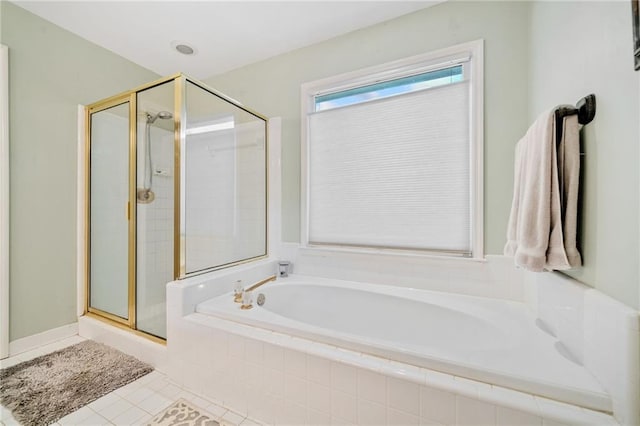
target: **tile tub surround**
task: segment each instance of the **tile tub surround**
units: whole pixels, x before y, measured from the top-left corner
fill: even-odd
[[[368,387],[362,391],[377,394],[379,398],[372,401],[356,393],[356,411],[359,407],[362,414],[356,419],[363,424],[370,423],[366,413],[384,413],[384,423],[410,423],[417,418],[426,421],[429,417],[391,402],[380,404],[383,393],[386,399],[391,378],[418,385],[420,404],[430,404],[424,394],[439,395],[436,391],[452,394],[457,421],[464,422],[464,411],[475,407],[491,416],[495,413],[495,424],[512,424],[518,419],[537,425],[539,419],[567,424],[617,424],[611,416],[506,389],[414,367],[252,327],[193,313],[196,303],[229,291],[236,278],[245,276],[247,282],[257,281],[273,271],[275,264],[263,261],[235,269],[170,284],[168,288],[169,334],[169,374],[175,380],[204,394],[214,394],[233,408],[269,422],[291,422],[304,416],[309,423],[325,423],[333,419],[345,421],[353,420],[353,396],[350,388],[339,384],[333,389],[331,383],[319,382],[324,377],[333,377],[341,383],[340,374],[332,373],[331,365],[344,364],[356,369],[356,376],[374,372],[385,377],[382,388]],[[510,263],[500,259],[497,266],[488,259],[485,271],[517,279],[518,297],[538,311],[544,296],[539,297],[537,278],[528,277],[521,271],[499,270],[504,267],[512,268]],[[637,402],[633,392],[635,381],[630,379],[621,387],[594,374],[612,396],[616,420],[622,424],[630,424]],[[584,291],[570,294],[586,294],[590,304],[602,309],[603,300],[617,304],[596,291],[585,287]],[[590,340],[607,344],[620,337],[620,333],[602,334],[596,331]],[[269,362],[284,363],[285,354],[289,360],[286,368],[265,367]],[[584,326],[585,321],[574,321],[574,335],[579,335]],[[616,309],[617,313],[623,313],[637,322],[637,313]],[[308,370],[310,365],[325,365],[324,373]],[[628,366],[634,357],[630,351],[623,364]],[[564,276],[557,274],[537,274],[553,279]],[[298,400],[285,398],[285,387],[291,396],[298,395]],[[637,333],[625,334],[625,339],[637,339]],[[603,373],[608,374],[620,377],[620,371]],[[302,377],[302,365],[307,365],[306,375]],[[633,348],[633,340],[627,340],[624,344]],[[306,395],[306,405],[302,403],[301,395]],[[301,264],[293,264],[296,272]],[[592,370],[586,356],[585,364]],[[286,417],[276,417],[276,411]],[[180,362],[183,357],[189,362]]]
[[[440,257],[421,254],[408,254],[376,251],[363,249],[347,249],[323,247],[304,247],[294,243],[283,243],[281,247],[281,257],[293,262],[293,273],[321,277],[438,291],[523,302],[526,298],[523,277],[524,271],[513,266],[513,260],[504,256],[489,255],[484,259],[474,259],[451,257]]]
[[[222,402],[224,406],[269,424],[445,424],[449,425],[480,424],[486,425],[545,424],[618,425],[609,415],[507,389],[327,345],[195,313],[169,324],[170,342],[168,347],[171,360],[167,375],[178,385],[209,398]]]

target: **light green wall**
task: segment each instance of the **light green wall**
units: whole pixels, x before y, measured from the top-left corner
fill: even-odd
[[[1,42],[10,48],[10,215],[10,341],[76,321],[76,183],[77,105],[90,103],[158,78],[155,74],[5,1],[0,3],[2,13]]]
[[[595,122],[584,128],[584,140],[582,244],[585,266],[570,275],[634,307],[640,306],[639,247],[638,164],[639,152],[639,76],[632,69],[630,5],[626,2],[450,2],[446,3],[207,79],[209,84],[269,116],[283,116],[282,162],[283,166],[283,240],[299,242],[300,164],[300,87],[301,83],[480,38],[485,40],[485,249],[488,254],[502,254],[512,192],[514,147],[532,120],[543,110],[557,104],[572,103],[591,91],[597,95],[598,110]]]
[[[282,116],[283,241],[298,242],[300,237],[300,87],[302,83],[482,38],[485,42],[485,246],[488,253],[502,253],[510,204],[512,175],[511,167],[514,143],[527,127],[527,70],[528,4],[519,2],[447,2],[430,8],[260,62],[205,80],[212,86],[268,116]]]
[[[533,119],[551,105],[574,102],[589,93],[596,93],[597,109],[595,120],[584,128],[582,141],[583,159],[581,242],[584,266],[570,275],[637,309],[639,305],[640,279],[637,263],[640,255],[638,220],[640,214],[638,193],[640,128],[639,73],[633,70],[631,8],[629,2],[537,2],[532,4],[530,49],[531,81],[529,119]]]

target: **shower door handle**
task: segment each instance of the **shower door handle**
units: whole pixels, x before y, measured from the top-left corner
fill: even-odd
[[[127,221],[129,221],[131,217],[131,204],[129,200],[126,205],[126,217]]]

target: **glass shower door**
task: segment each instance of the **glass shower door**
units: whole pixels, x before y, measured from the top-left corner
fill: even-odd
[[[129,237],[130,227],[129,200],[130,136],[129,127],[130,103],[127,101],[90,113],[89,180],[89,249],[89,311],[97,312],[114,320],[125,323],[130,323],[129,292],[130,285],[129,274]]]
[[[266,120],[259,116],[234,104],[227,99],[187,80],[185,88],[186,117],[185,122],[185,141],[182,153],[184,162],[181,189],[184,198],[181,234],[184,238],[181,267],[183,276],[230,265],[267,255],[267,221],[266,161],[267,157]]]
[[[136,234],[137,238],[136,257],[136,329],[157,337],[166,338],[166,284],[174,280],[174,164],[175,160],[174,113],[174,101],[175,83],[171,81],[137,92],[137,136],[136,161],[137,165],[136,188]]]

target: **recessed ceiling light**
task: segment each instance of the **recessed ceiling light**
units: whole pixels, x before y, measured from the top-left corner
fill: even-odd
[[[185,55],[192,55],[196,53],[196,50],[191,46],[188,43],[180,41],[172,41],[171,46],[178,52]]]
[[[190,46],[182,44],[180,44],[176,46],[176,50],[181,53],[186,55],[190,55],[194,53],[194,50]]]

